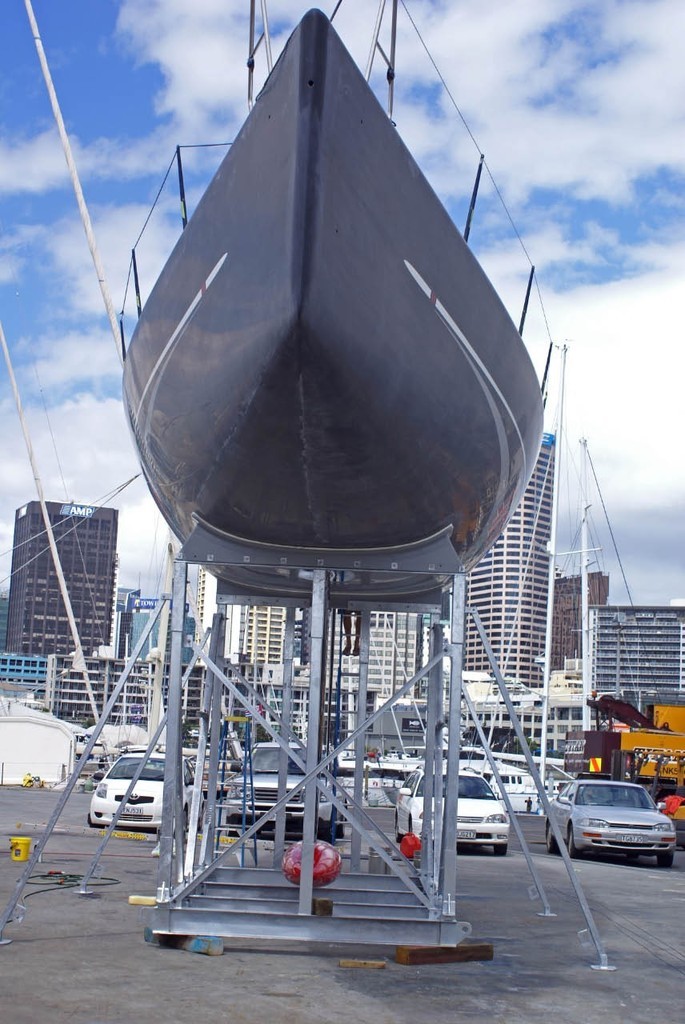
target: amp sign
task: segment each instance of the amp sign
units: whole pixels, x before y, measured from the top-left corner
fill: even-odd
[[[69,516],[83,518],[88,518],[92,516],[96,510],[94,506],[71,503],[61,505],[60,514],[64,516]]]

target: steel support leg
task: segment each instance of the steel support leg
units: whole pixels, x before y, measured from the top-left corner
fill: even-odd
[[[183,861],[182,854],[183,832],[183,813],[181,793],[182,777],[181,711],[182,689],[182,654],[187,576],[187,563],[179,558],[174,564],[171,617],[171,631],[169,678],[167,702],[167,721],[162,820],[160,832],[160,852],[158,874],[158,899],[163,902],[183,880]]]
[[[356,697],[356,707],[355,728],[359,727],[366,719],[370,644],[370,612],[367,608],[361,612],[361,630],[358,685]],[[363,800],[364,766],[366,747],[366,735],[361,731],[357,736],[354,744],[355,760],[355,769],[353,791],[353,800],[361,806]],[[359,871],[361,866],[361,855],[362,837],[359,831],[353,828],[351,836],[350,867],[353,872]]]
[[[284,653],[283,691],[281,713],[281,722],[292,730],[292,712],[294,641],[295,607],[287,607],[286,612]],[[274,868],[280,868],[285,848],[285,835],[286,815],[285,810],[276,817],[274,825],[275,830],[274,839],[273,862]],[[286,792],[287,788],[288,762],[289,758],[288,750],[281,748],[279,752],[278,799],[282,799]]]
[[[456,852],[458,807],[458,780],[460,753],[463,656],[465,631],[465,607],[466,577],[463,572],[453,577],[450,623],[450,642],[447,649],[450,659],[450,666],[447,719],[448,741],[446,762],[444,807],[439,878],[439,887],[443,900],[443,913],[450,917],[456,910],[457,856]]]
[[[325,674],[327,604],[328,579],[326,570],[318,569],[313,572],[311,626],[311,661],[308,718],[308,729],[306,747],[306,764],[308,773],[319,763],[321,749],[319,732],[321,712],[321,703]],[[311,914],[313,884],[314,844],[316,836],[318,796],[316,782],[310,782],[305,789],[299,908],[299,914]]]

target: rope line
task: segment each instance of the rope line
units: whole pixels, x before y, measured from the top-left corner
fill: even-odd
[[[461,122],[479,155],[483,155],[483,151],[450,89],[427,46],[404,0],[402,0],[402,6],[429,60]],[[534,267],[533,262],[506,202],[485,157],[483,163],[492,186],[513,231],[530,266]],[[536,288],[548,339],[552,340],[547,316],[538,281],[535,274]]]

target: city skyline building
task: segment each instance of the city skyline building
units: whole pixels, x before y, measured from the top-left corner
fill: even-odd
[[[251,665],[275,665],[282,664],[284,660],[286,610],[284,606],[270,605],[248,605],[241,608],[241,659]]]
[[[543,684],[541,660],[544,656],[549,579],[549,545],[551,534],[555,453],[555,434],[545,433],[532,475],[519,506],[494,546],[467,576],[467,605],[477,610],[502,674],[531,687],[539,687]],[[490,664],[473,622],[469,618],[465,636],[464,667],[465,672],[489,672]]]
[[[197,570],[196,593],[195,600],[197,612],[197,628],[196,641],[201,642],[204,632],[211,627],[214,614],[217,609],[217,580],[215,576],[200,564]],[[241,646],[241,620],[240,605],[221,604],[226,616],[225,641],[223,655],[231,662],[238,662]]]
[[[593,688],[600,692],[618,695],[641,709],[652,703],[666,703],[685,699],[685,605],[675,603],[667,606],[619,606],[590,607],[591,663],[591,676]]]
[[[64,655],[50,655],[47,659],[45,702],[49,710],[58,717],[67,720],[84,722],[92,719],[92,708],[87,695],[82,674],[74,669],[72,659]],[[112,710],[108,723],[117,726],[138,726],[148,729],[152,703],[154,666],[150,661],[138,660],[133,665],[121,693]],[[85,658],[96,704],[100,711],[104,708],[125,668],[126,661],[103,652]],[[184,719],[197,723],[200,714],[202,689],[205,676],[205,667],[197,663],[189,675],[184,688],[182,707]]]
[[[419,662],[421,635],[421,617],[415,613],[391,611],[371,611],[369,670],[368,682],[369,690],[377,692],[381,701],[387,700],[417,672]]]
[[[0,592],[0,652],[7,652],[6,642],[9,605],[9,591],[4,590]]]
[[[64,503],[48,501],[46,505],[82,648],[86,655],[102,646],[110,646],[113,640],[115,591],[117,572],[117,554],[118,510],[68,502]],[[46,532],[40,502],[31,501],[16,510],[9,599],[6,647],[9,653],[36,655],[69,654],[75,646]]]
[[[551,649],[551,671],[561,671],[569,660],[582,659],[582,575],[557,576],[554,583],[554,598]],[[587,574],[588,606],[605,606],[608,600],[609,588],[609,578],[608,574],[597,571]]]

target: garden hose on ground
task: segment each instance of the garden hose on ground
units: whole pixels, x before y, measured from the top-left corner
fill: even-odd
[[[38,893],[51,891],[63,888],[71,888],[79,886],[84,876],[80,874],[74,874],[66,873],[60,870],[51,870],[45,873],[33,875],[27,880],[27,884],[43,886],[26,893],[27,898]],[[106,886],[120,884],[120,879],[101,877],[97,879],[91,879],[90,883],[94,886]]]

